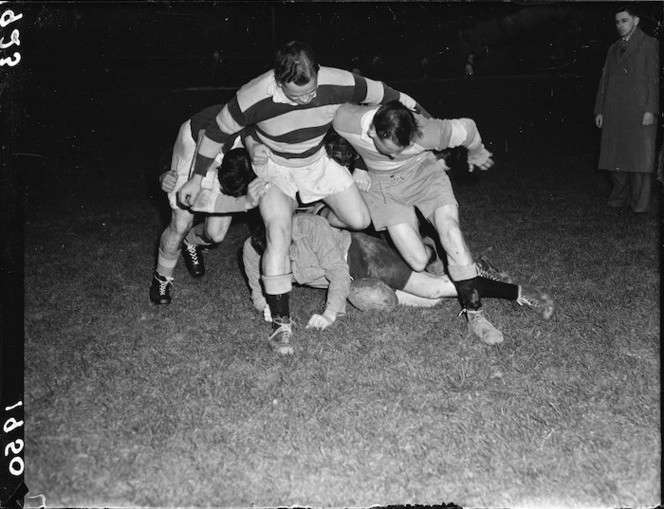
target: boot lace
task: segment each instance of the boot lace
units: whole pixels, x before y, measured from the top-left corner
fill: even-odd
[[[192,262],[196,264],[197,263],[199,262],[198,257],[198,251],[197,246],[189,244],[185,244],[185,248],[191,258]]]

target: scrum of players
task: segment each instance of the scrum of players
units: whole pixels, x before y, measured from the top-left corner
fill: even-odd
[[[209,107],[183,122],[174,145],[170,171],[160,175],[162,189],[167,192],[172,212],[170,222],[160,237],[156,266],[149,292],[153,305],[171,304],[174,270],[181,255],[192,277],[205,275],[204,247],[223,241],[234,215],[258,207],[263,224],[243,244],[243,262],[254,306],[270,327],[266,342],[278,355],[293,355],[294,329],[289,299],[294,284],[328,289],[324,311],[309,318],[306,328],[325,329],[346,313],[347,302],[361,310],[388,310],[397,305],[434,307],[443,298],[457,298],[471,333],[486,345],[502,343],[504,335],[490,323],[482,306],[482,298],[506,299],[531,308],[547,321],[555,310],[552,298],[538,288],[516,284],[485,257],[474,259],[459,225],[459,209],[448,174],[447,156],[455,149],[467,153],[468,171],[490,169],[494,163],[473,119],[435,119],[412,98],[384,84],[342,69],[320,66],[310,46],[294,40],[277,50],[274,67],[241,87],[228,103]],[[422,237],[416,207],[432,228],[432,235]],[[205,220],[194,226],[194,213],[205,215]]]

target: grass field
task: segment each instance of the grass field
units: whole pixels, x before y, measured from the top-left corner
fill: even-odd
[[[298,327],[293,359],[274,358],[266,344],[267,327],[252,307],[238,264],[238,251],[248,232],[246,217],[235,221],[225,242],[207,253],[208,273],[201,281],[190,278],[181,262],[177,269],[173,304],[168,307],[152,307],[147,300],[156,242],[164,224],[166,199],[154,190],[152,166],[159,143],[144,147],[138,126],[123,138],[111,128],[78,129],[72,124],[56,134],[61,143],[45,161],[30,158],[31,186],[26,197],[25,284],[26,482],[32,495],[43,493],[48,507],[133,506],[271,506],[278,505],[349,506],[456,503],[466,507],[617,507],[656,506],[661,500],[659,185],[655,189],[655,210],[643,216],[613,213],[604,206],[609,183],[596,170],[597,134],[578,121],[584,115],[559,115],[513,106],[513,115],[472,112],[496,157],[496,167],[483,175],[455,176],[455,187],[467,240],[476,254],[487,251],[495,264],[521,282],[542,287],[555,299],[557,310],[550,322],[541,321],[535,313],[510,302],[485,300],[486,313],[505,336],[505,343],[490,348],[469,336],[455,300],[431,309],[402,308],[390,314],[354,310],[323,333],[303,329],[311,313],[322,311],[325,294],[321,290],[295,288],[291,301]],[[176,130],[158,131],[169,144]],[[188,113],[168,120],[176,128]]]

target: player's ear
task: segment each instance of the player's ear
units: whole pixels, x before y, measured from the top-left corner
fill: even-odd
[[[635,26],[638,26],[640,19],[638,16],[634,16],[634,22]]]

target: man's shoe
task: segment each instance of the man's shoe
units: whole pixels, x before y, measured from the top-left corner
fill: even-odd
[[[519,296],[516,302],[520,305],[526,305],[537,311],[542,316],[544,320],[549,320],[554,311],[554,302],[547,294],[534,287],[519,285]]]
[[[152,282],[150,288],[150,299],[153,304],[158,305],[169,305],[172,299],[170,294],[173,278],[162,276],[155,271],[154,273]]]
[[[429,273],[435,276],[444,276],[446,273],[444,264],[438,255],[436,244],[435,240],[430,237],[423,237],[423,243],[431,248],[435,257],[434,259],[427,264],[425,268],[425,272]]]
[[[481,309],[479,310],[466,310],[466,313],[468,321],[469,330],[479,338],[481,342],[490,345],[502,343],[504,339],[503,334],[492,325],[485,317]]]
[[[280,355],[293,355],[294,351],[290,343],[292,336],[292,330],[293,322],[288,318],[278,317],[273,320],[273,323],[279,326],[268,339],[269,344],[273,351]]]
[[[195,277],[202,277],[205,273],[205,266],[201,246],[189,244],[185,242],[182,247],[182,254],[187,268],[190,274]]]
[[[489,260],[486,255],[480,255],[475,262],[477,268],[478,276],[497,281],[507,283],[512,283],[512,278],[506,272],[498,270]]]

